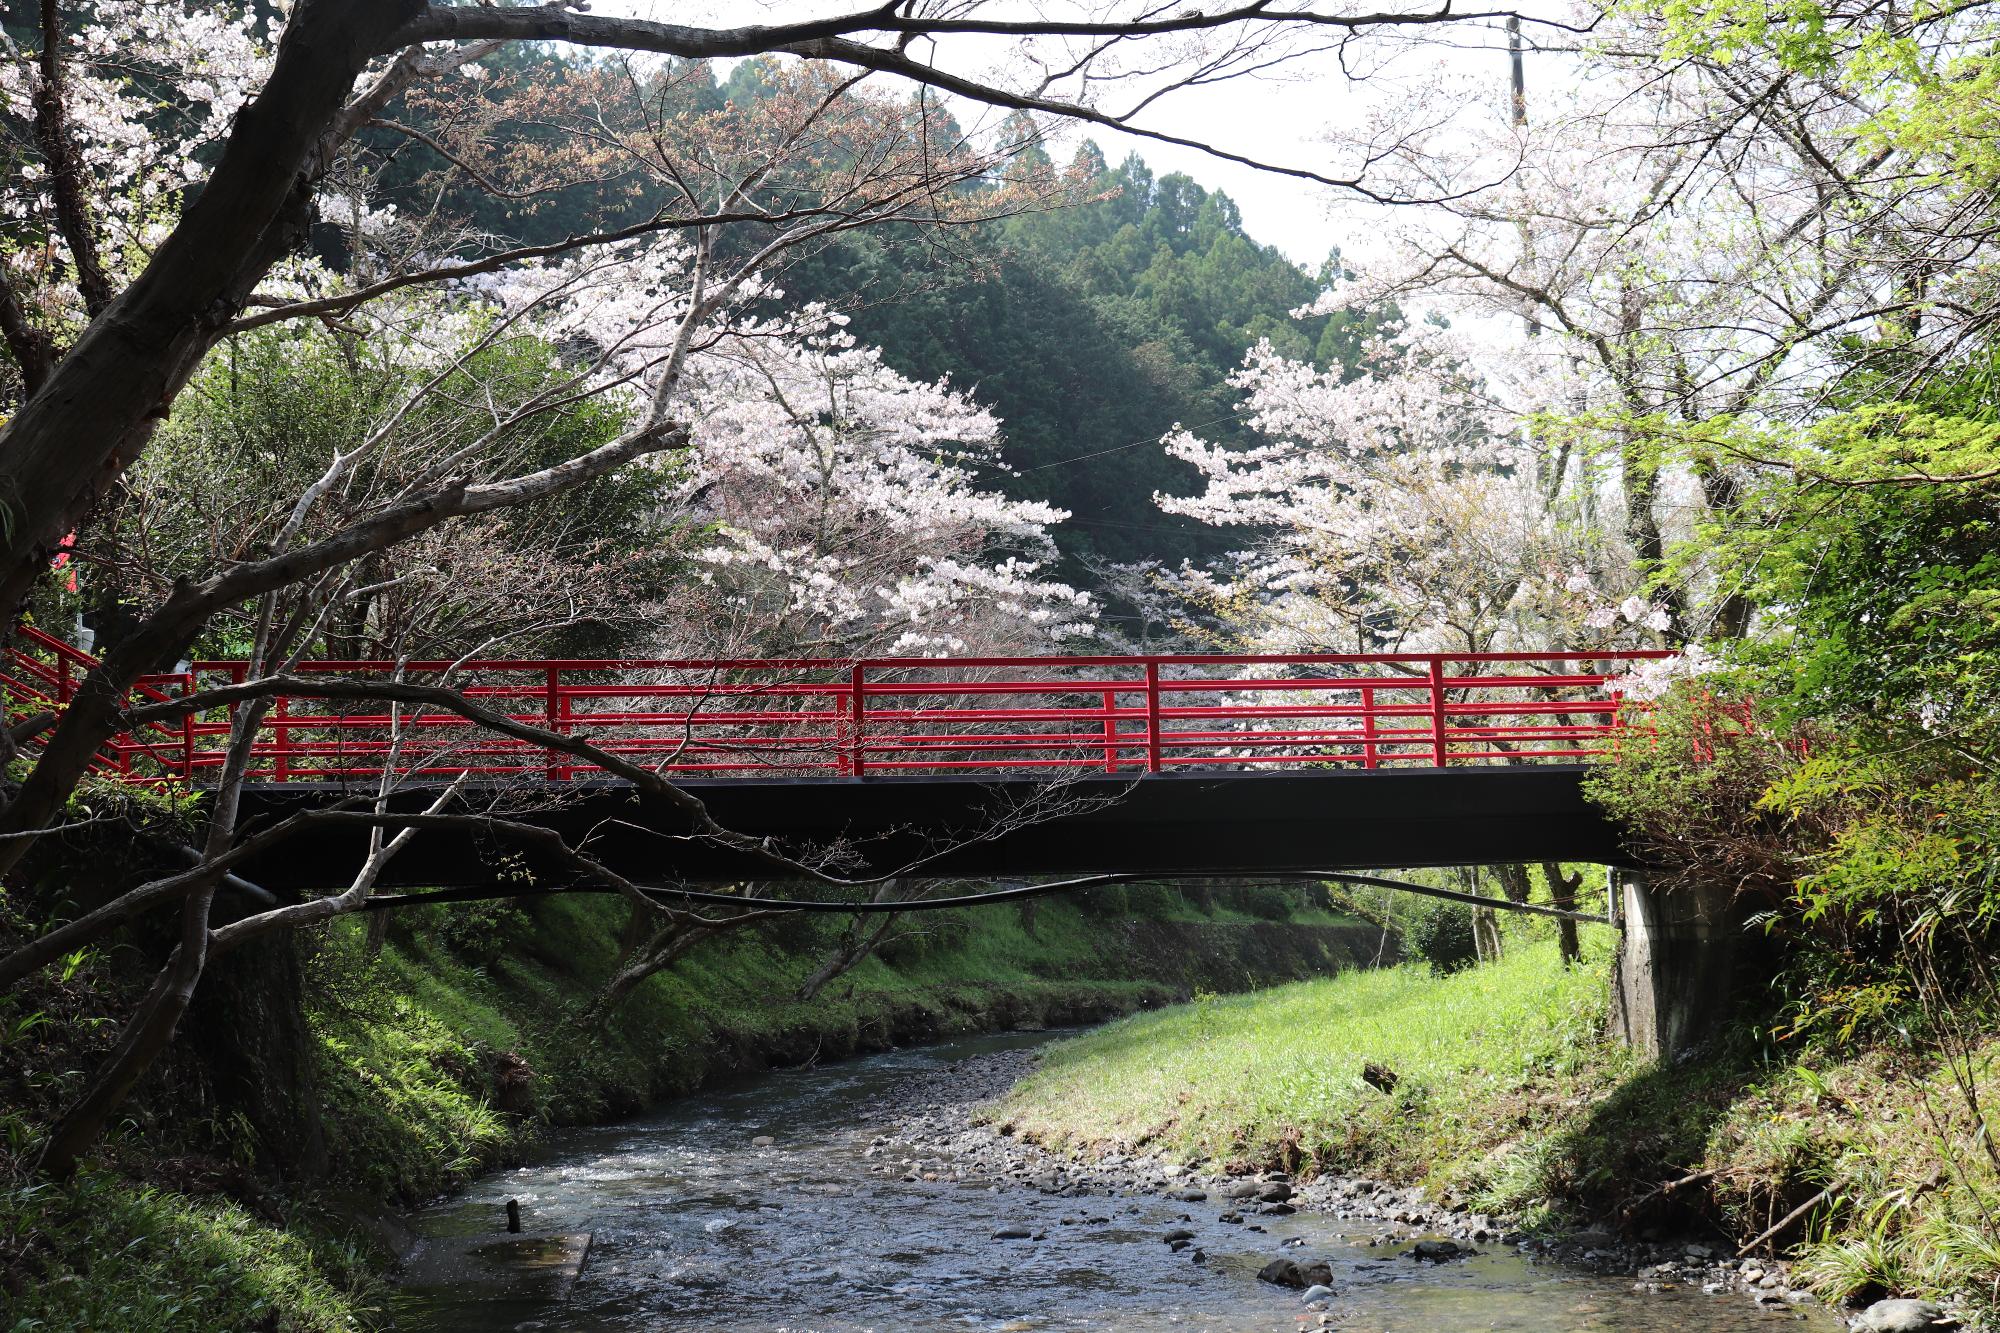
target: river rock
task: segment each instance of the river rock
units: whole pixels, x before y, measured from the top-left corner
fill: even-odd
[[[1257,1275],[1259,1280],[1286,1287],[1304,1288],[1309,1285],[1301,1270],[1301,1266],[1293,1261],[1281,1258],[1272,1260],[1263,1267]]]
[[[1301,1300],[1308,1305],[1329,1300],[1336,1295],[1335,1289],[1323,1284],[1315,1284],[1304,1291]]]
[[[992,1239],[999,1240],[1023,1240],[1032,1239],[1033,1231],[1028,1227],[1020,1225],[1008,1225],[997,1229],[992,1235]]]
[[[1887,1299],[1870,1306],[1850,1322],[1849,1328],[1856,1333],[1921,1333],[1925,1331],[1956,1328],[1958,1323],[1933,1302],[1911,1299]]]
[[[1454,1240],[1419,1240],[1406,1255],[1416,1261],[1438,1263],[1456,1259],[1471,1254],[1470,1250],[1462,1248]]]
[[[751,1146],[760,1148],[773,1146],[776,1141],[774,1136],[766,1135],[760,1135],[752,1138]]]
[[[1261,1183],[1253,1181],[1238,1181],[1222,1187],[1220,1194],[1227,1199],[1241,1201],[1253,1200],[1258,1196],[1263,1187]]]
[[[1163,1240],[1169,1244],[1178,1241],[1185,1241],[1192,1240],[1195,1236],[1195,1232],[1186,1228],[1174,1228],[1164,1233]]]
[[[1323,1260],[1301,1263],[1286,1259],[1273,1259],[1258,1272],[1258,1279],[1282,1286],[1303,1289],[1315,1286],[1330,1286],[1332,1279],[1331,1267]]]
[[[1262,1185],[1258,1190],[1256,1196],[1260,1201],[1267,1203],[1278,1203],[1288,1201],[1294,1193],[1289,1183],[1275,1181]]]

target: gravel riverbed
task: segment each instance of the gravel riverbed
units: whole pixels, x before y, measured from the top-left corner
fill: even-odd
[[[1206,1261],[1203,1241],[1227,1228],[1259,1233],[1269,1219],[1308,1211],[1360,1224],[1369,1247],[1383,1247],[1413,1263],[1446,1262],[1487,1247],[1512,1247],[1530,1261],[1550,1261],[1608,1276],[1629,1276],[1638,1291],[1663,1292],[1675,1287],[1752,1301],[1768,1311],[1809,1310],[1816,1298],[1795,1286],[1783,1262],[1736,1257],[1700,1240],[1639,1242],[1591,1230],[1560,1237],[1525,1236],[1511,1230],[1507,1219],[1431,1204],[1419,1192],[1347,1175],[1300,1180],[1279,1172],[1234,1177],[1152,1156],[1111,1153],[1083,1160],[1061,1156],[998,1129],[987,1116],[991,1106],[1036,1065],[1034,1051],[1012,1050],[979,1055],[915,1078],[878,1108],[889,1127],[867,1147],[871,1174],[911,1182],[987,1180],[993,1189],[1020,1188],[1077,1200],[1076,1223],[1092,1221],[1092,1201],[1143,1194],[1187,1204],[1184,1225],[1161,1236],[1194,1263]],[[1280,1258],[1263,1273],[1264,1279],[1318,1291],[1312,1264],[1288,1263]],[[1061,1238],[1027,1226],[997,1230],[994,1240],[1032,1243]]]

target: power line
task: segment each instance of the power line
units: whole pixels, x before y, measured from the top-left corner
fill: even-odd
[[[1160,443],[1160,436],[1151,436],[1098,450],[1017,470],[1015,475],[1026,475],[1036,472],[1096,458],[1138,447]],[[1177,426],[1184,430],[1198,430],[1238,418],[1251,410],[1247,405],[1241,408],[1234,409],[1221,416],[1189,426]]]
[[[1408,892],[1477,906],[1601,924],[1609,923],[1605,916],[1492,898],[1384,877],[1337,871],[1210,870],[1198,872],[1135,872],[1093,875],[943,898],[890,901],[823,900],[758,897],[676,887],[642,887],[649,897],[712,905],[828,913],[877,914],[948,909],[1028,899],[1118,884],[1168,881],[1187,878],[1334,882]],[[592,884],[558,888],[528,888],[476,885],[414,893],[370,897],[362,910],[383,910],[401,906],[580,893],[605,894],[616,890]]]

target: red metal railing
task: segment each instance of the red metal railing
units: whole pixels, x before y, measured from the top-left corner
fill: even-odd
[[[14,641],[0,658],[0,692],[5,692],[5,718],[11,724],[40,713],[60,714],[68,705],[85,678],[99,660],[64,641],[27,626],[17,626]],[[172,721],[148,723],[136,733],[122,734],[100,749],[90,765],[95,772],[146,781],[174,778],[190,781],[195,777],[198,727],[192,715]],[[185,695],[195,687],[191,672],[144,675],[134,684],[129,701],[134,705],[168,702]]]
[[[514,659],[448,662],[325,661],[303,664],[291,674],[449,685],[480,706],[666,773],[702,776],[957,774],[1083,771],[1119,775],[1196,770],[1345,766],[1367,769],[1584,760],[1603,754],[1627,722],[1614,682],[1633,661],[1667,655],[1659,652],[1571,653],[1085,656],[1050,658],[539,661]],[[273,783],[342,782],[395,774],[443,778],[464,774],[565,783],[601,772],[581,756],[491,731],[442,708],[319,699],[308,694],[276,698],[260,724],[250,778]],[[220,768],[236,704],[114,738],[100,755],[100,768],[137,781],[200,781]],[[26,630],[0,670],[14,715],[62,706],[93,659],[60,641]],[[209,661],[140,683],[135,702],[155,702],[248,678],[244,662]]]

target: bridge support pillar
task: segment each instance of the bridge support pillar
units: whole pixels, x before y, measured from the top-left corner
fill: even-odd
[[[1619,955],[1612,979],[1611,1027],[1613,1034],[1643,1054],[1656,1059],[1670,1059],[1698,1044],[1725,1016],[1733,995],[1744,931],[1727,886],[1676,887],[1670,892],[1643,875],[1622,873],[1614,885],[1622,929]]]

